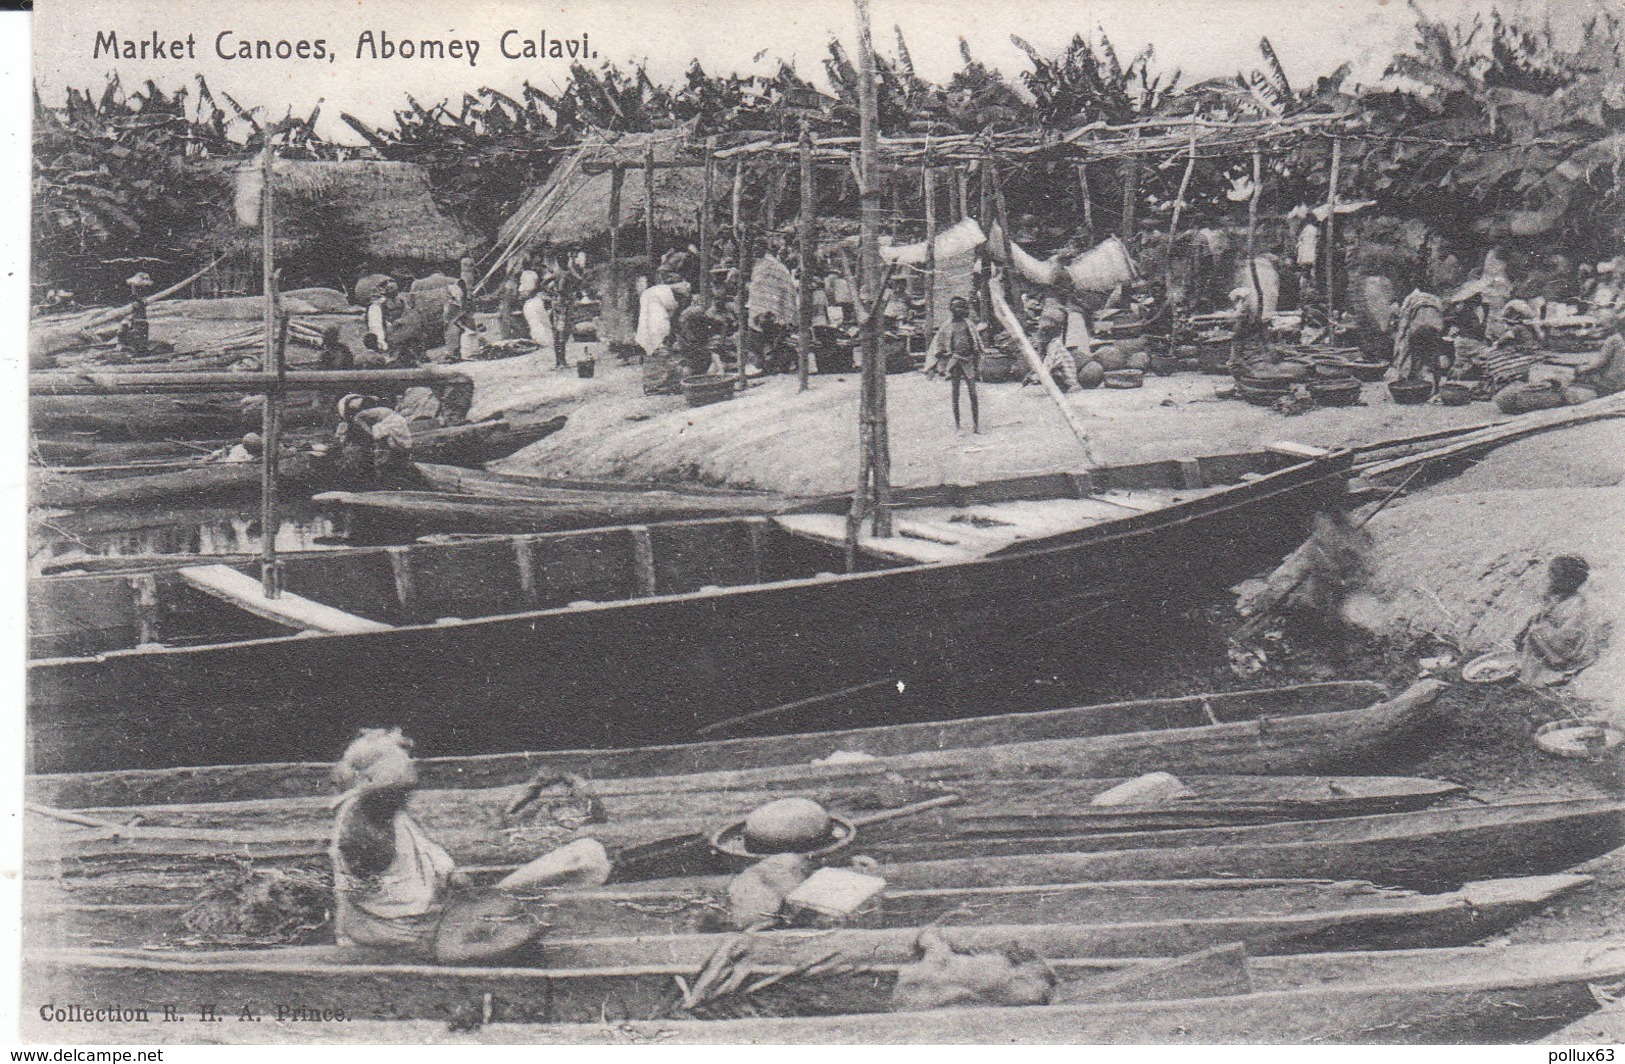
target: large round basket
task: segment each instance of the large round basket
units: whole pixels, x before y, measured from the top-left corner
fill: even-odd
[[[1433,393],[1433,383],[1429,381],[1394,381],[1389,383],[1388,390],[1395,403],[1406,405],[1417,405],[1426,402]]]
[[[735,867],[744,868],[780,851],[759,852],[751,849],[745,837],[743,818],[714,832],[709,839],[711,848]],[[849,847],[855,838],[858,830],[849,820],[836,814],[830,814],[830,827],[826,840],[813,849],[800,851],[801,855],[813,860],[825,859]]]
[[[703,375],[684,379],[681,384],[682,393],[690,407],[697,407],[730,400],[734,397],[736,382],[734,378],[714,375]]]
[[[1573,720],[1552,721],[1539,727],[1533,734],[1534,743],[1543,751],[1558,757],[1589,760],[1615,749],[1625,740],[1625,732],[1601,718],[1585,718]]]
[[[1361,383],[1355,380],[1316,381],[1309,384],[1309,391],[1319,406],[1350,406],[1359,402],[1361,397]]]

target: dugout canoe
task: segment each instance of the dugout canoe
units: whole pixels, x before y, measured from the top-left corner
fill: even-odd
[[[1452,892],[1419,894],[1348,881],[1232,880],[1155,881],[886,892],[873,910],[856,917],[857,931],[765,931],[752,939],[784,964],[796,961],[796,951],[833,947],[873,960],[906,960],[913,929],[933,921],[996,944],[1002,939],[987,926],[1068,925],[1067,933],[1028,944],[1042,953],[1064,944],[1070,955],[1106,958],[1169,956],[1238,941],[1256,955],[1346,949],[1416,948],[1466,944],[1494,933],[1591,884],[1588,876],[1554,875],[1471,882]],[[542,961],[552,967],[703,960],[727,932],[725,899],[716,895],[624,890],[558,892],[528,902],[528,912],[554,928],[545,944]],[[218,949],[241,942],[210,942],[183,921],[191,902],[86,904],[40,884],[30,884],[36,899],[26,907],[24,924],[31,942],[53,948]],[[323,926],[299,937],[304,943],[331,943],[331,926]],[[1006,930],[1003,942],[1022,937]]]
[[[1347,453],[1298,461],[1266,453],[1022,478],[918,497],[911,512],[958,513],[1001,524],[996,536],[965,520],[958,545],[911,535],[905,513],[891,542],[860,541],[865,571],[841,574],[844,551],[812,526],[792,527],[764,518],[727,518],[283,559],[285,590],[356,621],[312,629],[303,620],[273,621],[198,591],[180,572],[45,577],[31,582],[30,769],[51,772],[332,758],[360,725],[397,723],[433,754],[642,745],[704,738],[701,729],[729,722],[759,733],[942,715],[953,699],[896,693],[898,679],[932,679],[940,695],[975,682],[987,660],[1065,635],[1083,669],[1149,641],[1158,616],[1171,604],[1197,601],[1275,563],[1300,543],[1313,516],[1341,500],[1350,463]],[[243,719],[256,721],[252,743],[243,742]]]
[[[1613,940],[1526,945],[1247,957],[1232,949],[1208,954],[1210,963],[1168,965],[1185,978],[1156,979],[1158,964],[1065,959],[1053,961],[1059,998],[1083,1002],[1012,1008],[885,1012],[897,966],[880,963],[795,969],[730,957],[717,968],[754,990],[683,1009],[683,990],[701,988],[702,970],[689,963],[571,969],[470,968],[310,960],[287,955],[159,956],[109,952],[34,952],[24,959],[25,984],[55,1001],[117,1001],[159,1013],[163,1002],[232,999],[259,1002],[269,1011],[278,1002],[318,1002],[355,1020],[446,1018],[471,1011],[495,1024],[539,1023],[565,1026],[504,1029],[510,1038],[608,1041],[638,1033],[662,1040],[795,1043],[965,1041],[1130,1042],[1519,1041],[1537,1037],[1597,1008],[1588,986],[1625,978],[1625,945]],[[752,1000],[773,1012],[801,1012],[798,1018],[726,1019],[756,1013]],[[640,1033],[637,1020],[660,1020]]]
[[[617,492],[557,488],[547,492],[545,498],[517,498],[409,490],[326,491],[314,496],[314,501],[325,510],[342,515],[350,540],[361,543],[405,542],[423,536],[450,533],[479,534],[517,534],[736,515],[777,513],[798,504],[792,499],[775,500],[752,494],[732,497],[719,493],[697,494],[672,490]]]
[[[419,760],[420,781],[425,789],[500,786],[563,773],[593,779],[596,792],[635,791],[641,784],[606,782],[627,777],[659,776],[654,794],[846,783],[894,772],[923,772],[948,782],[967,775],[1054,778],[1096,776],[1104,772],[1166,770],[1198,775],[1212,772],[1293,774],[1354,766],[1397,744],[1410,741],[1436,716],[1437,681],[1423,681],[1394,698],[1384,699],[1381,684],[1347,681],[866,728],[623,749],[548,751]],[[30,799],[52,807],[148,804],[332,795],[331,761],[47,775],[28,778]]]
[[[1453,889],[1472,880],[1557,873],[1625,845],[1625,803],[1590,799],[1496,805],[1281,824],[1021,840],[1019,850],[975,838],[932,843],[928,859],[918,859],[900,839],[884,849],[917,858],[881,862],[878,872],[893,889],[922,890],[1115,880],[1192,879],[1232,876],[1255,879],[1354,879],[1429,891]],[[91,853],[76,857],[63,831],[37,835],[28,852],[29,875],[53,882],[83,904],[171,901],[194,894],[216,872],[249,858],[283,867],[321,868],[324,860],[301,842],[279,857],[270,849],[238,855],[226,844],[204,851],[143,852],[139,846],[97,848],[100,829],[85,829]],[[707,873],[640,879],[645,890],[725,892],[730,877]],[[515,868],[518,860],[466,870],[492,880]],[[527,859],[557,845],[555,840],[523,855]],[[880,849],[859,843],[856,852]]]
[[[83,469],[67,466],[31,470],[30,497],[32,505],[63,509],[179,504],[260,490],[261,462],[224,462],[204,457],[165,466],[140,463]],[[561,429],[568,419],[563,415],[544,420],[510,422],[500,418],[460,425],[418,427],[413,430],[413,454],[431,462],[479,464],[503,458]],[[306,453],[286,455],[278,468],[282,484],[289,490],[307,490],[343,479],[331,465]]]
[[[915,776],[913,784],[894,770],[818,787],[600,795],[592,784],[550,793],[512,813],[525,788],[444,791],[414,794],[413,815],[461,865],[520,863],[576,835],[596,838],[613,852],[686,835],[706,836],[775,797],[808,797],[849,818],[862,818],[952,791],[961,803],[863,831],[863,851],[879,859],[895,858],[936,842],[948,853],[967,847],[1020,853],[1030,838],[1035,848],[1054,848],[1057,838],[1080,839],[1072,848],[1085,849],[1089,835],[1109,836],[1117,849],[1130,836],[1208,826],[1366,815],[1378,810],[1420,809],[1463,789],[1437,781],[1355,777],[1287,777],[1195,777],[1193,787],[1213,796],[1148,807],[1089,807],[1088,799],[1108,786],[1106,781],[1065,784],[989,779],[977,762],[987,747],[961,751],[956,763]],[[89,863],[107,857],[231,854],[255,860],[325,854],[332,831],[331,801],[326,799],[286,799],[281,801],[78,810],[77,817],[124,826],[104,831],[68,831],[59,839],[58,859]],[[721,872],[731,865],[696,854],[682,863],[698,861]],[[1021,812],[1039,808],[1067,812],[1033,817]],[[642,876],[682,874],[682,868]]]

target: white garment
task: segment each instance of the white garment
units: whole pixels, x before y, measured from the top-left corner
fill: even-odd
[[[522,309],[532,340],[545,349],[551,350],[554,344],[554,339],[550,311],[545,296],[538,292],[525,301]]]
[[[519,282],[519,294],[522,299],[527,299],[538,291],[540,284],[540,276],[536,270],[527,269],[521,272]]]
[[[338,846],[337,831],[330,852],[334,870],[336,940],[342,945],[427,947],[433,940],[455,861],[405,813],[397,813],[394,820],[395,856],[389,867],[377,877],[356,877]],[[342,825],[346,817],[353,814],[353,797],[341,804],[336,823]]]
[[[677,299],[670,284],[658,284],[646,288],[640,296],[639,318],[635,338],[639,346],[649,355],[654,355],[665,342],[671,331],[673,317],[677,309]]]
[[[383,352],[388,352],[387,335],[383,302],[375,299],[368,307],[367,314],[367,331],[376,337],[378,351]]]
[[[1303,226],[1298,239],[1296,253],[1296,260],[1300,266],[1312,266],[1316,264],[1318,257],[1318,248],[1321,234],[1318,226],[1311,223]]]

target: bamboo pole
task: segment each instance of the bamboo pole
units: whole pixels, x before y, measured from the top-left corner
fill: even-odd
[[[620,233],[622,197],[625,172],[621,166],[617,165],[611,169],[611,181],[608,211],[609,237],[609,249],[608,292],[604,294],[601,303],[601,311],[611,305],[619,306],[617,302],[621,297],[621,272],[619,239]]]
[[[1087,433],[1077,418],[1076,413],[1067,403],[1046,366],[1026,335],[1018,318],[1000,293],[995,290],[992,295],[995,311],[1001,324],[1016,341],[1020,350],[1047,393],[1056,405],[1083,450],[1086,461],[1091,467],[1097,464]]]
[[[936,171],[931,162],[931,149],[928,141],[925,161],[922,167],[923,195],[926,231],[926,266],[927,288],[926,299],[927,321],[927,335],[933,335],[937,326],[936,301],[937,275],[936,241],[937,235],[936,208]]]
[[[700,276],[698,294],[701,307],[708,308],[712,300],[711,276],[712,262],[712,216],[711,207],[713,198],[716,163],[715,157],[717,138],[713,135],[707,138],[705,163],[702,182],[702,200],[698,222],[700,248],[699,255]]]
[[[964,221],[968,216],[968,172],[964,166],[954,166],[952,170],[954,178],[952,189],[955,203],[956,221]]]
[[[1326,304],[1328,323],[1328,342],[1335,342],[1335,299],[1336,265],[1335,225],[1342,146],[1341,138],[1333,137],[1332,143],[1325,231],[1325,272]]]
[[[799,162],[800,196],[801,200],[798,230],[800,257],[798,315],[798,387],[801,392],[808,390],[812,347],[813,260],[815,195],[814,188],[813,145],[809,124],[804,120],[801,125]]]
[[[745,387],[748,328],[748,293],[751,269],[748,237],[742,221],[742,202],[745,161],[741,159],[735,166],[732,189],[732,224],[738,260],[738,273],[736,337],[737,380],[740,388]]]
[[[1196,162],[1197,144],[1197,131],[1193,126],[1190,140],[1186,164],[1172,208],[1168,242],[1165,252],[1164,297],[1169,316],[1169,355],[1173,354],[1177,340],[1179,311],[1172,298],[1174,271],[1174,255],[1180,217]]]
[[[276,553],[278,469],[282,391],[284,375],[274,252],[275,222],[273,186],[275,153],[272,139],[268,134],[262,154],[261,224],[262,276],[264,299],[264,348],[263,369],[274,381],[265,396],[262,411],[261,542],[261,579],[264,596],[268,599],[280,598],[283,577]]]
[[[878,130],[874,78],[874,59],[867,0],[854,0],[859,49],[859,100],[861,143],[859,175],[861,212],[860,277],[863,289],[857,296],[865,312],[859,321],[863,363],[860,411],[860,474],[847,521],[848,569],[856,568],[858,529],[869,503],[873,502],[873,535],[883,538],[891,536],[889,469],[889,441],[886,433],[885,379],[878,332],[881,318],[882,284],[878,237],[881,192],[878,180]]]
[[[1248,268],[1256,306],[1257,321],[1254,326],[1261,330],[1268,330],[1264,323],[1264,311],[1261,282],[1258,274],[1256,240],[1259,200],[1261,196],[1262,170],[1262,152],[1259,144],[1255,141],[1252,154],[1252,186],[1248,210],[1247,246]],[[1261,350],[1267,345],[1267,331],[1263,331],[1259,338]]]
[[[991,254],[988,239],[978,249],[979,268],[976,279],[976,291],[979,317],[984,322],[990,322],[993,316],[990,294]],[[991,166],[990,155],[984,152],[979,164],[978,186],[979,196],[979,223],[990,241],[993,219],[993,196],[990,176]]]
[[[1140,172],[1140,157],[1136,154],[1129,156],[1125,163],[1122,214],[1120,238],[1131,248],[1136,224],[1136,213]],[[1131,140],[1139,140],[1139,130],[1137,129],[1131,134]]]
[[[645,147],[644,166],[645,206],[645,231],[646,255],[652,271],[655,264],[655,179],[654,150],[652,142]]]
[[[1001,241],[1004,258],[1007,265],[1006,278],[1010,295],[1018,307],[1021,306],[1022,282],[1015,265],[1012,234],[1005,193],[995,165],[990,155],[988,162],[988,174],[992,182],[994,193],[994,205],[1002,236]]]
[[[1089,181],[1087,163],[1078,163],[1076,170],[1082,203],[1084,224],[1092,238],[1095,233],[1092,209],[1092,198]]]

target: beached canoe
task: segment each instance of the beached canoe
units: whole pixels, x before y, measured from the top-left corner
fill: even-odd
[[[1081,666],[1118,657],[1123,644],[1144,645],[1168,604],[1197,601],[1271,565],[1300,543],[1314,514],[1339,503],[1349,465],[1347,454],[1299,461],[1268,454],[1162,463],[942,489],[932,517],[901,518],[892,542],[861,541],[865,571],[842,574],[844,550],[811,527],[790,528],[763,518],[715,519],[282,559],[288,594],[355,619],[343,625],[309,623],[310,611],[225,598],[200,589],[182,571],[39,578],[31,586],[30,769],[49,772],[332,758],[360,725],[399,724],[428,752],[448,754],[636,745],[697,739],[722,724],[762,733],[943,715],[983,673],[981,662],[1065,636]],[[959,545],[914,536],[920,521],[947,526]],[[243,719],[256,721],[252,743],[243,742]]]
[[[414,816],[462,866],[520,863],[565,839],[592,836],[615,852],[684,835],[709,835],[774,797],[808,797],[850,818],[863,818],[953,790],[960,803],[863,831],[864,853],[887,860],[939,843],[943,854],[970,848],[992,852],[1023,852],[1029,841],[1035,849],[1054,848],[1057,839],[1079,839],[1071,848],[1086,849],[1090,835],[1110,837],[1118,849],[1126,838],[1197,827],[1367,815],[1379,810],[1420,809],[1462,789],[1435,781],[1352,777],[1334,778],[1196,777],[1196,786],[1218,797],[1137,808],[1133,806],[1090,807],[1087,800],[1107,783],[1063,784],[993,779],[976,762],[981,749],[965,750],[958,764],[913,775],[914,785],[896,772],[809,788],[599,796],[591,784],[509,811],[524,794],[520,787],[419,793],[413,797]],[[330,844],[332,813],[330,800],[292,799],[269,802],[79,810],[77,816],[122,826],[105,831],[67,831],[52,859],[87,864],[106,857],[232,855],[253,860],[322,855]],[[1067,811],[1036,823],[1011,812],[1025,805]],[[707,862],[720,872],[731,866],[719,859]]]
[[[30,501],[35,506],[68,509],[116,506],[149,506],[188,502],[259,491],[262,465],[259,461],[231,462],[199,457],[187,462],[166,464],[136,463],[123,467],[55,467],[31,470]],[[432,462],[480,464],[502,458],[561,429],[568,419],[562,415],[546,420],[514,422],[497,419],[451,426],[419,426],[413,430],[413,454]],[[279,477],[286,490],[305,491],[344,480],[337,469],[320,458],[303,453],[286,455],[279,466]]]
[[[869,960],[905,960],[917,927],[938,921],[975,941],[1002,941],[989,926],[1069,925],[1068,936],[1048,935],[1027,944],[1041,954],[1106,958],[1169,956],[1231,942],[1243,942],[1254,955],[1346,949],[1416,948],[1466,944],[1493,933],[1590,884],[1587,876],[1554,875],[1473,882],[1453,892],[1419,894],[1348,881],[1222,880],[1112,882],[886,892],[874,908],[855,919],[860,932],[773,930],[752,938],[779,963],[799,963],[806,950],[834,948]],[[714,895],[620,889],[554,893],[535,899],[529,911],[552,927],[541,961],[552,967],[704,961],[726,931],[726,899]],[[183,922],[192,902],[91,904],[35,883],[24,924],[31,941],[53,948],[204,949],[244,944],[236,939],[213,943]],[[331,943],[330,924],[300,935],[301,943]],[[1002,942],[1021,938],[1006,931]]]
[[[1625,978],[1625,945],[1606,940],[1497,947],[1248,957],[1233,949],[1165,963],[1175,977],[1156,979],[1158,963],[1113,964],[1081,959],[1052,961],[1062,1004],[1000,1009],[957,1009],[912,1013],[886,1012],[897,965],[865,962],[856,969],[831,963],[800,970],[727,956],[721,973],[742,975],[734,995],[698,993],[700,968],[685,963],[568,969],[454,968],[309,959],[291,952],[193,957],[109,952],[34,951],[24,961],[26,984],[61,1001],[112,1001],[159,1012],[164,1001],[213,1001],[229,992],[271,1011],[277,1002],[319,1002],[355,1020],[443,1018],[470,1010],[494,1024],[546,1023],[566,1026],[507,1030],[508,1037],[609,1042],[639,1033],[665,1041],[806,1042],[1080,1041],[1099,1042],[1517,1041],[1539,1036],[1597,1007],[1586,984]],[[801,1013],[799,1018],[727,1020],[731,1016],[758,1016],[753,1000],[772,1013]],[[642,1029],[637,1020],[660,1020]]]
[[[1094,773],[1077,769],[1076,747],[1101,738],[1166,745],[1175,733],[1192,735],[1197,744],[1238,731],[1238,751],[1226,772],[1259,775],[1258,765],[1271,765],[1277,776],[1352,767],[1428,722],[1439,686],[1431,681],[1385,700],[1383,685],[1368,681],[1338,681],[1199,695],[913,723],[619,749],[546,750],[419,759],[418,770],[423,789],[522,785],[536,776],[576,775],[595,781],[596,793],[674,793],[852,784],[902,770],[928,770],[930,777],[949,781],[968,772],[1040,780],[1138,770],[1099,756]],[[121,770],[28,776],[28,798],[50,807],[128,806],[333,795],[332,761]],[[1195,767],[1170,767],[1172,754],[1144,758],[1163,762],[1147,769],[1202,775]],[[1009,747],[1010,756],[995,764],[982,750]],[[1114,741],[1109,754],[1122,754]]]
[[[893,889],[941,889],[1090,881],[1234,877],[1266,878],[1355,879],[1422,890],[1450,890],[1470,880],[1560,872],[1625,845],[1625,804],[1603,800],[1570,800],[1481,806],[1265,825],[1020,839],[1016,846],[986,839],[954,838],[914,847],[903,832],[866,841],[861,836],[851,851],[906,855],[881,862],[878,872]],[[66,828],[49,835],[42,833],[28,851],[29,875],[52,882],[84,904],[170,901],[196,891],[212,873],[244,859],[285,867],[323,868],[325,859],[298,837],[279,851],[273,838],[262,838],[260,850],[238,853],[225,839],[189,849],[165,829],[152,829],[167,846],[141,846],[112,829],[85,828],[76,836]],[[640,862],[653,871],[635,876],[650,890],[717,892],[726,890],[729,875],[719,873],[702,845],[695,856],[685,852],[664,863],[685,873],[661,879],[662,861]],[[468,868],[468,872],[494,879],[577,832],[555,832],[551,839],[499,864]]]

